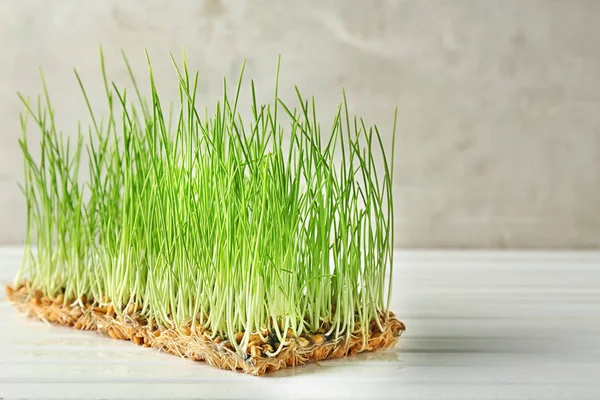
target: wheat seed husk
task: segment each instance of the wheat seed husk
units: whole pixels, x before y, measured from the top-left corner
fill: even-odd
[[[361,331],[354,332],[349,339],[329,340],[321,333],[296,337],[288,335],[291,339],[276,356],[267,356],[275,350],[271,343],[262,343],[257,334],[251,335],[247,351],[247,357],[243,358],[234,352],[230,341],[219,337],[211,340],[209,332],[203,332],[186,326],[172,329],[141,323],[144,319],[131,307],[127,322],[118,320],[112,305],[95,306],[87,299],[81,299],[85,307],[65,305],[63,297],[51,298],[43,295],[40,291],[32,289],[24,282],[15,287],[6,286],[6,297],[20,310],[29,316],[58,325],[68,326],[83,330],[91,330],[118,340],[129,340],[135,344],[156,349],[196,361],[204,361],[217,368],[236,371],[258,376],[288,367],[356,354],[365,351],[370,351],[393,347],[401,334],[405,331],[405,325],[391,314],[381,333],[378,328],[372,329],[366,342]],[[233,339],[239,343],[244,333],[239,331]]]

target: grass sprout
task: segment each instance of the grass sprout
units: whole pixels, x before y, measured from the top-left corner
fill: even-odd
[[[92,120],[86,128],[80,122],[77,135],[63,135],[55,124],[55,113],[42,75],[44,93],[34,101],[20,95],[26,110],[21,115],[24,178],[22,187],[27,207],[26,253],[16,281],[28,276],[32,286],[50,296],[64,293],[64,299],[93,299],[100,304],[111,302],[119,316],[132,304],[157,325],[176,329],[188,324],[204,330],[214,337],[231,338],[244,331],[242,342],[232,341],[236,351],[242,355],[252,333],[276,335],[279,346],[273,354],[280,352],[290,331],[297,335],[321,330],[334,339],[348,337],[359,330],[366,336],[373,320],[382,329],[389,315],[394,244],[392,186],[394,148],[387,153],[379,129],[349,114],[345,93],[334,116],[329,133],[322,131],[313,98],[304,98],[296,88],[297,104],[291,108],[278,96],[279,62],[272,103],[258,105],[253,81],[251,85],[251,120],[244,119],[238,109],[244,67],[233,95],[228,97],[227,86],[212,115],[197,109],[198,73],[190,73],[185,56],[182,63],[173,62],[180,102],[170,113],[159,97],[148,55],[149,97],[143,97],[128,61],[123,55],[135,91],[129,92],[108,79],[101,51],[100,58],[108,115],[96,115],[80,75],[75,74]],[[39,155],[31,150],[28,127],[32,122],[41,135]],[[393,137],[397,128],[394,116]]]

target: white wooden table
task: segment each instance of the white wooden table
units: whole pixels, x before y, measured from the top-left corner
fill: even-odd
[[[600,399],[600,253],[446,252],[402,252],[397,255],[393,309],[407,325],[407,332],[401,337],[396,349],[290,369],[259,378],[218,370],[201,363],[195,363],[92,333],[51,326],[25,318],[2,298],[0,305],[0,398],[130,398],[293,399],[367,399]],[[20,249],[0,249],[0,283],[10,281],[20,261]]]

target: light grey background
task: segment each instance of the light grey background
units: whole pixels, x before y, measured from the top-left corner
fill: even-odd
[[[18,146],[20,104],[15,91],[35,96],[40,90],[37,67],[43,66],[57,112],[59,125],[66,132],[75,132],[77,119],[86,120],[86,109],[71,70],[76,67],[93,93],[101,95],[97,49],[102,44],[106,55],[110,78],[125,83],[126,73],[118,53],[125,49],[137,72],[145,73],[143,49],[148,48],[163,96],[174,96],[176,82],[168,54],[185,48],[192,68],[200,70],[200,91],[203,104],[212,104],[221,94],[222,76],[235,77],[244,57],[247,61],[247,76],[257,79],[261,99],[270,95],[277,54],[282,54],[281,89],[284,97],[291,96],[295,83],[307,94],[314,94],[325,122],[330,120],[344,85],[353,111],[381,126],[390,145],[389,130],[395,105],[400,109],[395,183],[397,245],[405,247],[600,248],[600,0],[376,1],[238,1],[219,0],[62,1],[0,0],[0,244],[21,244],[24,234],[24,205],[17,185],[23,164]],[[101,97],[95,96],[94,103],[102,110]]]

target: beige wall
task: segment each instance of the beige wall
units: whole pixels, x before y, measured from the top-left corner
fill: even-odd
[[[329,117],[339,98],[342,84],[347,90],[352,109],[388,132],[394,105],[399,107],[399,130],[395,187],[398,245],[408,247],[600,247],[600,0],[372,1],[228,1],[224,0],[54,1],[0,0],[0,244],[20,244],[24,233],[24,205],[16,183],[21,173],[21,158],[18,148],[20,104],[14,92],[18,90],[32,96],[39,92],[38,65],[44,68],[63,131],[72,131],[87,115],[70,68],[77,67],[91,90],[99,94],[97,46],[104,46],[111,77],[122,82],[126,76],[117,52],[123,48],[140,74],[144,71],[143,47],[148,49],[164,93],[173,94],[175,81],[167,54],[185,48],[192,66],[200,71],[200,90],[207,105],[220,95],[222,76],[234,77],[244,56],[248,60],[247,75],[257,79],[264,97],[269,93],[277,54],[283,55],[281,85],[285,96],[292,94],[292,84],[299,84],[305,94],[314,94],[324,117]]]

